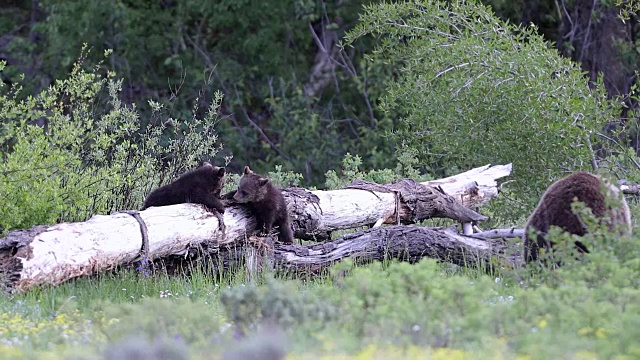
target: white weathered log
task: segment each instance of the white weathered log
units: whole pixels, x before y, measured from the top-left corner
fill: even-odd
[[[640,184],[622,184],[624,185],[620,185],[620,188],[624,194],[633,195],[637,196],[640,195]]]
[[[365,191],[357,189],[342,189],[338,190],[326,191],[319,190],[310,192],[316,197],[318,201],[306,201],[294,204],[289,200],[288,208],[299,228],[305,230],[296,232],[297,237],[308,239],[310,235],[318,235],[321,239],[324,234],[339,230],[384,223],[390,224],[397,223],[394,219],[395,215],[401,219],[405,215],[400,208],[400,214],[396,214],[398,206],[398,198],[394,193],[374,191]],[[488,165],[479,167],[457,175],[441,179],[420,183],[427,186],[438,187],[465,207],[481,206],[498,194],[497,180],[511,174],[512,164],[492,166]]]
[[[396,206],[396,197],[393,193],[371,192],[354,189],[340,189],[331,191],[312,191],[311,193],[319,198],[318,204],[310,203],[306,208],[304,213],[317,213],[316,215],[320,220],[317,230],[328,232],[374,224],[381,219],[383,220],[392,217],[395,212]]]
[[[462,204],[469,207],[483,205],[498,194],[498,189],[496,180],[510,175],[512,171],[512,163],[502,165],[487,165],[480,167],[449,177],[441,179],[424,182],[423,184],[442,188],[447,194],[452,196]],[[477,192],[473,190],[477,187]]]
[[[10,274],[20,279],[12,286],[20,291],[40,284],[58,284],[71,278],[106,270],[122,264],[131,263],[139,257],[142,245],[142,238],[139,223],[134,217],[125,213],[117,213],[112,215],[96,215],[84,222],[59,224],[48,227],[41,227],[27,239],[20,239],[22,232],[13,232],[3,239],[4,245],[13,243],[17,246],[22,242],[28,242],[28,249],[24,249],[19,274]],[[214,214],[198,209],[193,205],[151,208],[139,213],[148,227],[149,258],[158,258],[173,254],[180,254],[195,246],[216,246],[215,239],[222,237],[218,219]],[[7,255],[4,250],[0,256],[0,261],[6,266]]]
[[[72,278],[104,271],[119,265],[129,264],[139,257],[143,241],[139,224],[133,216],[122,212],[111,215],[97,215],[84,222],[35,227],[31,229],[12,232],[0,240],[0,287],[7,291],[24,290],[40,284],[57,284]],[[208,211],[199,205],[182,204],[152,208],[138,212],[147,227],[149,245],[148,258],[152,260],[166,256],[184,254],[195,248],[200,248],[209,253],[214,253],[218,247],[245,240],[248,233],[255,232],[255,220],[246,210],[237,205],[227,208],[223,217],[224,233],[215,214]],[[350,189],[330,191],[285,191],[297,236],[311,236],[318,233],[369,225],[379,222],[394,223],[406,216],[398,203],[399,198],[395,193]],[[485,166],[449,178],[432,181],[426,184],[439,186],[448,194],[467,206],[483,204],[497,194],[496,179],[509,175],[511,164],[498,166]]]

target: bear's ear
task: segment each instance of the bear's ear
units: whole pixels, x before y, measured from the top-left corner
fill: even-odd
[[[250,174],[254,172],[248,167],[250,166],[245,166],[244,170],[244,174]]]
[[[202,167],[213,167],[211,163],[205,161],[202,165]]]
[[[266,185],[269,181],[269,179],[267,178],[260,178],[258,181],[259,185],[262,186]]]
[[[219,168],[214,168],[218,176],[221,177],[225,175],[225,173],[226,169],[223,167],[217,167]]]

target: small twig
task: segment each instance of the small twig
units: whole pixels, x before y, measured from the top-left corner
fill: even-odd
[[[468,63],[465,63],[453,66],[442,71],[437,74],[436,75],[434,78],[435,79],[453,70],[454,70],[470,65],[470,63],[466,62]]]
[[[518,237],[522,238],[524,235],[524,229],[514,228],[505,228],[501,229],[494,229],[469,235],[473,237],[478,237],[486,239],[505,238],[514,238]]]
[[[287,160],[292,161],[290,157],[279,149],[274,142],[270,139],[259,125],[253,121],[244,107],[240,107],[242,111],[250,125],[256,129],[260,135],[263,140],[267,142],[269,146],[281,156]],[[236,96],[240,100],[239,92],[235,88]]]
[[[618,146],[621,149],[622,153],[626,153],[626,148],[616,140],[604,134],[599,132],[595,132],[595,134],[603,138],[612,142]],[[636,166],[636,168],[640,169],[640,163],[638,163],[634,157],[628,156],[627,156],[630,161]]]

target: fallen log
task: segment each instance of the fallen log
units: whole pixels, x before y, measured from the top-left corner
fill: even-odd
[[[84,222],[64,223],[51,226],[39,226],[26,230],[13,231],[0,240],[0,288],[6,292],[17,290],[25,290],[36,285],[45,284],[57,285],[69,279],[112,269],[119,265],[132,263],[140,258],[142,245],[140,225],[134,217],[126,213],[117,213],[112,215],[96,215]],[[194,212],[191,205],[152,208],[138,213],[148,228],[149,249],[145,255],[150,259],[159,258],[169,255],[184,253],[194,246],[198,246],[206,251],[218,244],[214,241],[221,236],[220,226],[216,215],[201,209]]]
[[[481,206],[498,194],[497,179],[510,175],[512,168],[511,164],[493,166],[485,165],[451,177],[420,183],[416,183],[409,179],[403,179],[393,184],[375,186],[358,181],[344,189],[329,191],[297,191],[300,189],[289,189],[283,192],[288,204],[288,209],[292,217],[295,237],[310,240],[325,240],[329,238],[332,231],[386,223],[411,223],[433,217],[446,217],[461,221],[484,220],[484,216],[472,219],[473,215],[462,209]],[[226,239],[231,242],[236,240]]]
[[[624,185],[620,185],[620,188],[624,194],[639,196],[640,194],[640,184],[622,184]]]
[[[267,246],[266,250],[252,256],[262,257],[263,261],[252,260],[256,267],[264,266],[266,260],[274,270],[304,274],[314,274],[343,259],[348,258],[361,262],[392,259],[411,262],[416,262],[423,258],[427,257],[470,268],[489,269],[496,267],[521,267],[524,263],[520,249],[502,240],[483,239],[461,235],[451,228],[436,228],[396,225],[362,230],[342,236],[341,238],[327,243],[308,245],[276,245],[272,247]]]
[[[244,242],[255,229],[255,221],[242,206],[227,207],[223,217],[223,226],[216,215],[199,205],[181,204],[170,206],[150,208],[144,211],[127,213],[121,212],[110,215],[96,215],[84,222],[35,227],[31,229],[14,231],[0,240],[0,289],[9,292],[28,289],[41,284],[56,285],[69,279],[104,271],[139,260],[152,260],[171,255],[187,255],[194,252],[212,254],[217,253],[220,247]],[[497,194],[497,180],[511,173],[511,165],[483,166],[452,177],[419,184],[409,178],[373,189],[370,183],[354,183],[351,188],[329,191],[308,191],[296,188],[284,190],[296,236],[305,239],[327,239],[332,231],[373,225],[377,223],[411,223],[431,217],[448,217],[462,221],[482,220],[486,217],[465,208],[484,204]],[[140,230],[141,226],[147,229],[148,237],[145,241]],[[142,224],[132,215],[138,216]]]

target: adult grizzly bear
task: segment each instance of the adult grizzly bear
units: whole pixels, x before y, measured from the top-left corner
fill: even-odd
[[[580,201],[590,208],[593,215],[605,223],[611,231],[617,231],[623,234],[631,234],[631,221],[629,208],[619,189],[603,180],[598,176],[585,172],[576,172],[553,183],[545,192],[536,208],[529,218],[525,226],[524,247],[525,262],[537,261],[539,249],[544,247],[548,252],[554,244],[545,238],[551,226],[556,226],[569,233],[581,236],[586,234],[587,228],[578,216],[573,213],[571,205],[574,201]],[[580,251],[588,252],[587,247],[577,240],[575,244]],[[535,239],[528,238],[530,230],[537,234]]]

